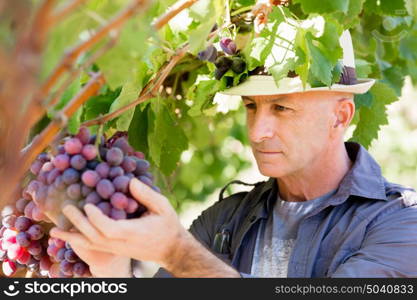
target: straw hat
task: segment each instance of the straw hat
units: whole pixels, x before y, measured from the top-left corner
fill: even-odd
[[[250,75],[245,81],[238,85],[222,91],[219,93],[226,95],[247,96],[285,94],[298,92],[317,91],[334,91],[347,92],[357,94],[362,94],[367,92],[375,82],[375,79],[365,78],[367,79],[356,78],[354,54],[353,46],[351,36],[348,30],[345,30],[342,34],[339,40],[341,48],[343,49],[343,57],[341,60],[343,67],[343,75],[338,83],[336,83],[329,87],[312,87],[307,83],[305,90],[301,80],[299,77],[287,77],[280,80],[278,86],[276,84],[274,78],[270,75]],[[280,55],[279,48],[271,50],[272,52],[276,51],[276,56]]]

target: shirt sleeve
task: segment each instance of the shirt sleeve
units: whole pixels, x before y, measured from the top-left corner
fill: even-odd
[[[374,278],[385,277],[417,277],[417,259],[414,258],[417,251],[417,205],[400,209],[393,213],[389,213],[370,224],[370,228],[365,236],[362,246],[349,257],[336,270],[330,277],[370,277]]]

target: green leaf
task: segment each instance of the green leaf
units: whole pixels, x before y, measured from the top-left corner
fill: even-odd
[[[71,117],[68,121],[68,132],[71,134],[75,134],[78,132],[81,122],[81,118],[83,111],[83,106],[82,106],[78,108],[78,109]]]
[[[372,72],[371,63],[368,62],[368,61],[361,59],[355,59],[355,66],[357,77],[358,78],[367,78],[370,73]]]
[[[354,98],[355,106],[356,110],[359,110],[363,106],[365,106],[369,108],[372,106],[373,100],[373,94],[369,91],[363,94],[355,94]]]
[[[105,93],[93,97],[88,101],[84,104],[84,108],[83,121],[90,120],[96,118],[101,114],[105,114],[109,111],[110,107],[113,102],[119,95],[121,91],[121,88],[119,88],[114,91],[107,89]]]
[[[347,0],[294,0],[293,3],[300,3],[302,9],[305,14],[316,13],[330,13],[340,11],[344,13],[346,13],[349,7],[349,1]]]
[[[197,85],[195,90],[192,96],[193,103],[192,107],[188,111],[188,115],[194,117],[201,115],[203,106],[207,102],[211,102],[216,92],[219,91],[220,81],[216,80],[203,80],[205,81],[200,81]]]
[[[308,49],[311,56],[311,71],[313,75],[327,86],[330,86],[332,83],[332,73],[333,67],[332,63],[328,60],[320,48],[314,45],[313,38],[312,34],[308,31],[306,35],[306,40]]]
[[[372,141],[378,137],[378,133],[382,125],[388,125],[388,120],[386,111],[388,105],[398,100],[398,98],[394,90],[385,83],[378,82],[371,88],[370,92],[373,98],[372,107],[361,106],[359,114],[359,121],[351,139],[352,140],[357,142],[367,148],[371,145]]]
[[[281,64],[276,64],[272,66],[268,69],[268,71],[273,77],[277,86],[279,86],[279,84],[280,80],[286,77],[287,77],[289,71],[294,70],[295,66],[295,62],[294,58],[290,58],[285,62]]]
[[[110,108],[109,113],[113,112],[123,107],[137,99],[140,91],[142,88],[141,84],[134,81],[127,81],[123,86],[120,95],[115,99]],[[124,131],[128,130],[131,120],[132,120],[135,109],[131,108],[118,117],[116,124],[116,129],[119,131]]]
[[[149,128],[148,121],[149,123],[148,116],[148,111],[150,108],[150,102],[148,102],[153,100],[151,99],[144,103],[139,104],[135,109],[134,115],[130,124],[128,132],[128,137],[130,145],[136,149],[136,150],[141,151],[146,155],[144,156],[149,156],[148,137],[148,126]]]
[[[156,98],[151,101],[151,107],[154,114],[154,123],[149,132],[148,133],[149,154],[153,161],[166,176],[170,175],[175,169],[180,158],[181,153],[188,148],[188,141],[179,123],[174,119],[165,103],[166,99]]]

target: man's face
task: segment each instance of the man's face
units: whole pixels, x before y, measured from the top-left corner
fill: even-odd
[[[247,124],[250,143],[261,174],[265,176],[277,178],[293,174],[311,166],[325,155],[329,145],[335,137],[330,133],[336,119],[335,110],[336,104],[343,96],[348,97],[352,94],[329,92],[305,92],[300,93],[259,96],[243,96],[242,99],[247,111]]]

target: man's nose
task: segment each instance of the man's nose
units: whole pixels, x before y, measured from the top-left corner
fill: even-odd
[[[271,118],[272,117],[269,117],[264,114],[262,115],[260,114],[256,116],[255,117],[253,121],[249,126],[249,136],[250,140],[254,143],[259,143],[265,140],[272,138],[274,134],[274,126],[276,126]]]

